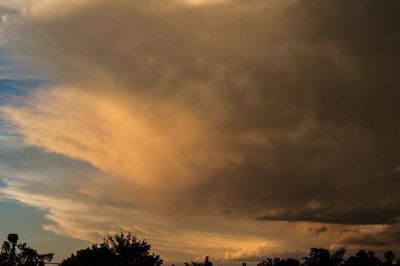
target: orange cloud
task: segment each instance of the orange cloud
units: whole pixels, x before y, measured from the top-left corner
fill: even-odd
[[[121,206],[125,204],[136,210],[153,212],[160,216],[173,214],[188,222],[192,216],[201,217],[201,232],[205,232],[211,216],[220,220],[217,226],[238,220],[259,218],[258,224],[272,226],[272,221],[292,221],[296,237],[290,236],[291,243],[304,246],[310,238],[304,240],[312,222],[332,224],[387,224],[398,222],[400,197],[395,188],[400,179],[398,171],[388,171],[399,166],[398,123],[399,74],[395,73],[398,51],[396,42],[398,1],[387,2],[377,9],[374,1],[363,1],[361,10],[359,1],[246,1],[236,0],[192,5],[179,1],[149,0],[127,1],[90,0],[63,2],[59,13],[52,13],[57,1],[39,1],[5,23],[1,36],[11,56],[33,70],[50,84],[13,103],[9,102],[1,108],[2,114],[28,144],[44,151],[87,162],[111,178],[106,182],[84,182],[76,194],[99,203]],[[76,226],[76,221],[64,221],[65,216],[72,220],[72,209],[55,215],[57,204],[46,206],[42,197],[30,197],[25,193],[8,190],[13,197],[49,209],[50,218],[58,224],[46,228],[62,234],[68,234],[68,227]],[[125,220],[118,214],[119,220],[110,229],[107,225],[110,218],[99,217],[93,212],[87,222],[100,221],[97,232],[119,229]],[[315,239],[315,243],[328,244],[337,232],[330,226],[328,231]],[[236,246],[229,252],[252,253],[256,247],[252,245],[248,252],[245,246]],[[72,230],[71,234],[81,238],[90,236]],[[249,227],[265,232],[252,220]],[[133,223],[121,228],[134,228]],[[228,235],[235,231],[230,227]]]

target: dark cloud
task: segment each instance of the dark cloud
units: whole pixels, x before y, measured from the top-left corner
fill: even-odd
[[[369,246],[377,248],[398,247],[400,239],[400,227],[398,223],[394,225],[387,226],[383,226],[376,228],[368,228],[348,229],[341,232],[340,240],[340,244],[358,246]]]
[[[351,204],[351,202],[343,202],[344,206],[338,202],[337,205],[329,205],[323,208],[301,208],[296,210],[279,212],[274,214],[263,216],[256,219],[261,220],[270,220],[277,221],[284,220],[292,222],[306,221],[310,221],[323,223],[342,224],[390,224],[398,222],[398,217],[400,216],[400,212],[398,209],[398,202],[394,204],[393,203],[371,204],[363,203],[365,204]]]
[[[45,13],[34,19],[30,18],[11,27],[8,36],[11,46],[7,49],[30,63],[46,75],[58,79],[59,83],[76,85],[91,84],[89,91],[124,95],[124,99],[144,99],[151,113],[161,105],[178,106],[207,125],[207,132],[203,132],[188,150],[206,157],[211,153],[217,158],[230,156],[230,162],[211,170],[201,164],[191,164],[193,176],[187,177],[202,181],[173,194],[179,203],[170,207],[183,211],[228,211],[242,216],[264,220],[307,221],[346,224],[392,224],[400,217],[400,197],[396,189],[400,184],[400,173],[392,172],[400,163],[400,127],[398,123],[400,76],[398,72],[400,32],[399,1],[380,2],[368,0],[322,2],[317,0],[287,2],[271,1],[261,4],[257,1],[231,1],[193,6],[177,2],[153,1],[93,1],[55,17]],[[119,85],[108,89],[96,88],[105,80],[110,80]],[[172,111],[161,114],[166,121],[175,120],[176,114]],[[155,126],[161,133],[163,129],[158,127],[162,119],[154,119]]]
[[[310,228],[309,228],[308,232],[310,236],[318,237],[319,235],[328,231],[328,227],[324,226],[320,226],[322,227]]]

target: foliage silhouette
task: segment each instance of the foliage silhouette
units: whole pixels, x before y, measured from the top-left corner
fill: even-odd
[[[4,242],[1,248],[0,255],[0,265],[3,266],[44,266],[46,262],[50,262],[53,258],[53,253],[44,254],[40,254],[35,250],[31,248],[25,243],[21,243],[13,245],[10,241],[4,241]]]
[[[213,266],[213,263],[210,261],[208,256],[206,256],[203,263],[193,262],[189,262],[191,263],[185,262],[184,265],[187,266]]]
[[[159,266],[163,264],[163,262],[158,255],[150,254],[150,250],[151,246],[144,240],[139,241],[137,238],[130,233],[126,234],[122,233],[105,238],[102,243],[92,245],[92,247],[77,251],[76,255],[73,254],[68,258],[61,262],[61,266]]]
[[[386,251],[384,254],[385,260],[384,265],[393,265],[393,262],[395,258],[395,256],[393,252],[394,251],[388,250],[390,251]]]
[[[383,262],[376,257],[374,252],[370,251],[360,250],[354,256],[350,256],[346,261],[344,257],[346,250],[343,248],[333,251],[321,248],[311,248],[308,256],[303,258],[303,263],[293,258],[284,259],[276,258],[268,258],[258,263],[257,266],[390,266],[400,266],[400,260],[394,265],[395,255],[392,251],[387,251],[384,253],[385,261]],[[195,262],[185,263],[185,266],[212,266],[213,264],[209,260],[207,256],[204,262]],[[247,265],[244,262],[243,265]]]
[[[163,260],[157,255],[150,253],[151,246],[144,240],[139,240],[130,233],[121,233],[106,237],[100,244],[95,244],[88,248],[79,250],[61,263],[61,266],[159,266],[163,265]],[[345,260],[343,258],[346,252],[344,248],[333,251],[321,248],[311,248],[308,256],[303,258],[303,263],[295,259],[268,258],[258,263],[257,266],[400,266],[400,260],[395,263],[396,257],[393,251],[389,250],[384,253],[384,261],[379,260],[372,251],[360,250],[354,255],[349,257]],[[16,234],[10,234],[8,240],[3,243],[0,252],[0,266],[44,266],[52,260],[54,253],[40,254],[25,243],[17,243],[18,237]],[[183,263],[187,266],[214,266],[206,255],[204,262],[197,262]]]
[[[311,248],[310,250],[309,257],[304,257],[304,265],[307,266],[335,266],[340,265],[343,261],[343,257],[346,251],[345,249],[341,249],[331,252],[329,250],[321,248]]]
[[[309,256],[303,258],[304,260],[302,264],[300,261],[293,259],[268,258],[258,263],[257,266],[326,266],[395,266],[400,266],[400,260],[394,263],[395,259],[395,255],[393,251],[387,251],[383,254],[385,259],[383,262],[376,257],[374,252],[370,251],[361,250],[357,252],[354,256],[350,256],[347,260],[342,259],[345,254],[346,250],[343,248],[332,252],[326,249],[320,248],[311,248],[310,251]]]
[[[269,258],[267,258],[267,259],[257,264],[257,266],[300,266],[300,262],[294,259],[290,258],[286,259],[286,260],[278,258],[273,259]]]
[[[356,256],[352,256],[347,259],[345,263],[345,266],[374,266],[381,265],[381,261],[376,257],[375,258],[375,253],[371,251],[366,252],[365,250],[361,250],[356,253]]]

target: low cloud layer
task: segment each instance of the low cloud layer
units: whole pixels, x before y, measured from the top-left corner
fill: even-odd
[[[212,215],[223,220],[246,219],[259,224],[275,221],[304,222],[360,226],[364,224],[396,227],[400,213],[400,197],[398,193],[400,156],[399,126],[397,120],[400,77],[397,73],[399,57],[400,23],[397,11],[400,7],[399,1],[296,1],[214,1],[194,4],[183,1],[89,1],[71,1],[57,14],[51,12],[58,1],[38,1],[5,25],[3,35],[8,53],[17,61],[29,66],[49,84],[2,107],[2,117],[14,125],[27,144],[43,150],[86,162],[118,182],[124,182],[123,193],[109,191],[109,186],[99,186],[92,196],[113,194],[115,201],[159,214],[177,213],[183,217]],[[331,234],[332,242],[355,243],[350,237],[335,238]],[[61,228],[58,232],[63,235],[73,226],[55,221]],[[34,198],[25,202],[42,207]],[[226,257],[238,257],[239,249]],[[15,199],[26,198],[14,193]]]
[[[365,226],[361,226],[353,228],[348,228],[341,231],[338,243],[345,245],[353,246],[358,247],[366,247],[380,251],[387,249],[394,249],[398,250],[399,246],[400,235],[399,224],[395,225],[385,225]]]

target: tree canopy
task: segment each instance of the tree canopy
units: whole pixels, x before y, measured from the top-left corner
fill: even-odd
[[[50,262],[52,259],[54,254],[52,253],[44,254],[40,254],[35,250],[28,246],[27,243],[16,243],[14,244],[9,241],[4,241],[4,242],[1,248],[0,255],[0,265],[5,266],[44,266],[46,262]]]
[[[396,257],[393,251],[386,251],[384,254],[384,261],[382,261],[376,257],[374,252],[370,251],[363,250],[359,250],[355,255],[351,256],[346,259],[344,257],[346,250],[342,248],[335,251],[331,251],[327,249],[319,248],[311,248],[308,256],[303,258],[303,263],[295,259],[268,258],[264,260],[257,264],[257,266],[326,266],[400,266],[400,259],[395,264],[395,259]]]
[[[105,238],[101,244],[95,244],[88,248],[80,250],[73,254],[68,258],[61,262],[61,266],[159,266],[163,264],[163,260],[157,255],[150,253],[151,246],[144,240],[139,240],[130,233],[125,234],[121,233]]]

